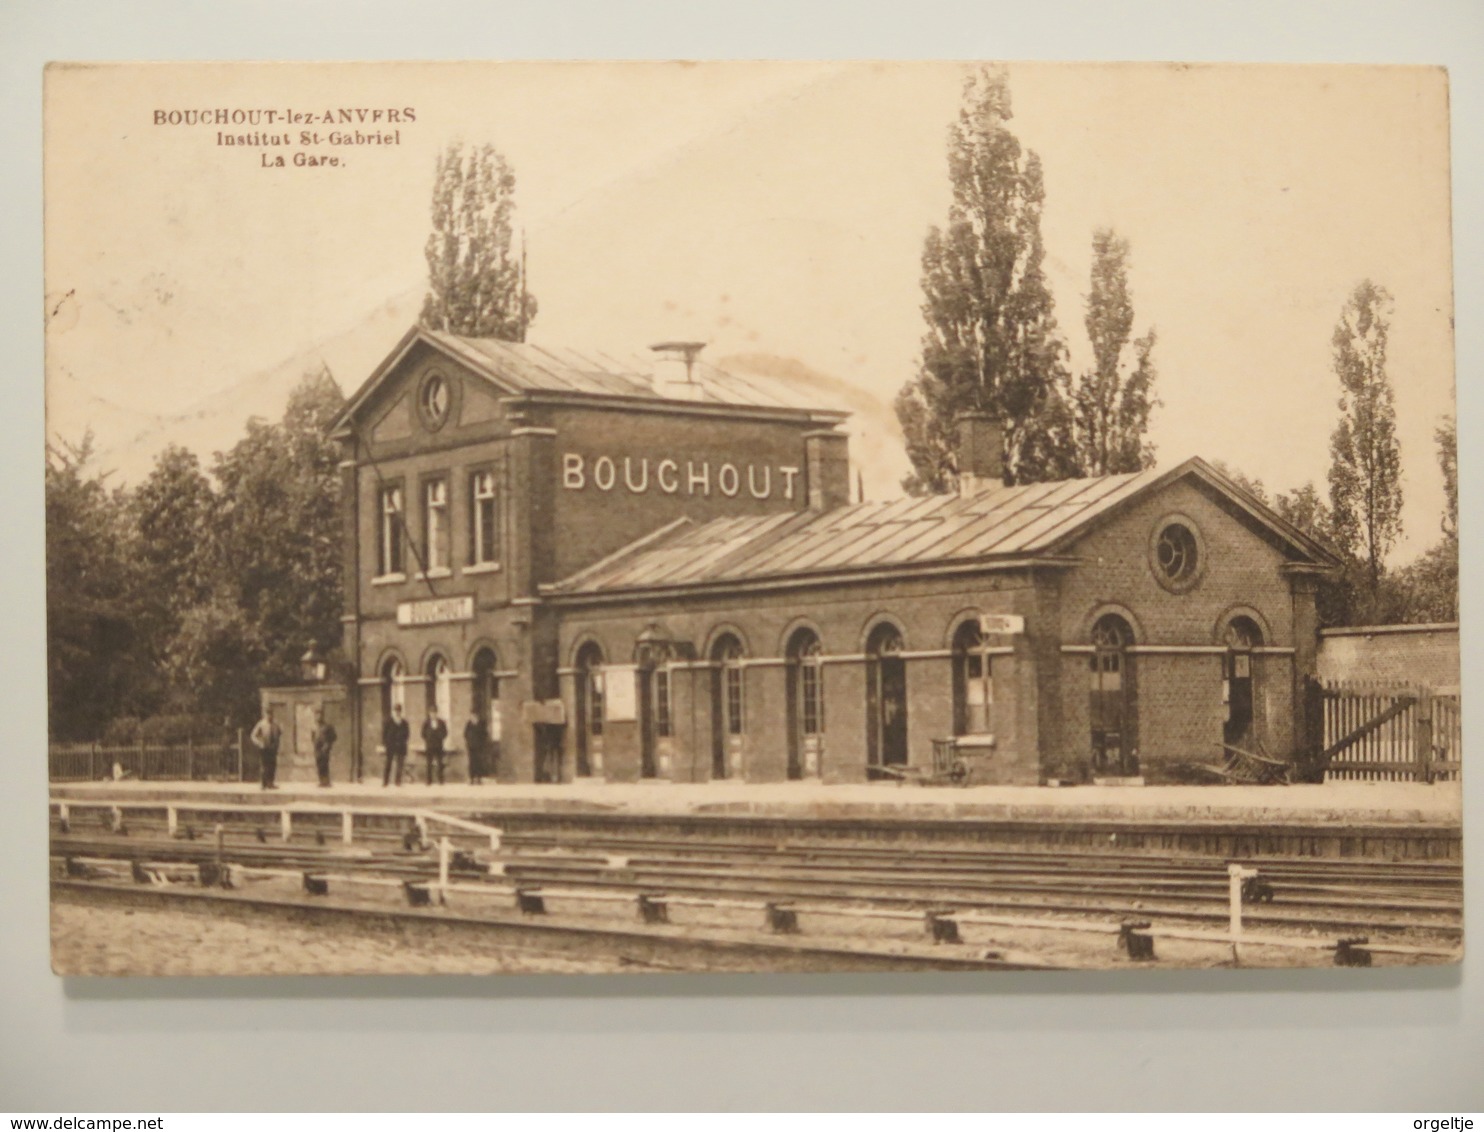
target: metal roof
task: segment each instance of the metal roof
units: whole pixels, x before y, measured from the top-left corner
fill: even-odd
[[[423,328],[421,336],[451,354],[488,379],[514,393],[542,392],[630,397],[664,400],[655,378],[653,357],[617,356],[601,352],[485,338],[468,338]],[[697,358],[692,365],[692,379],[699,387],[699,395],[693,403],[839,413],[837,409],[816,404],[783,382],[733,373]]]
[[[859,503],[822,512],[808,511],[756,517],[717,519],[701,524],[680,520],[558,584],[545,588],[551,594],[596,594],[612,591],[678,587],[966,561],[1022,560],[1061,553],[1088,526],[1144,492],[1189,474],[1205,481],[1304,556],[1321,565],[1332,564],[1334,556],[1240,491],[1202,460],[1192,458],[1174,469],[1014,486],[990,486],[968,497],[945,495]]]

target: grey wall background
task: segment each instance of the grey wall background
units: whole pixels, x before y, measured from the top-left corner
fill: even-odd
[[[41,66],[47,59],[889,57],[1405,62],[1449,65],[1452,79],[1456,297],[1465,577],[1484,563],[1479,492],[1481,420],[1484,158],[1484,9],[1468,1],[1213,3],[919,0],[908,4],[750,0],[745,4],[477,3],[223,2],[208,4],[11,1],[0,10],[0,270],[4,412],[0,414],[0,558],[6,583],[0,670],[4,728],[0,759],[0,1110],[131,1111],[248,1109],[847,1108],[1479,1109],[1484,1106],[1484,965],[1477,943],[1462,968],[1406,971],[1084,973],[1045,977],[709,977],[65,982],[48,972],[44,852],[44,590],[42,565]],[[1469,933],[1484,940],[1484,772],[1475,767],[1467,791]],[[1477,632],[1463,639],[1470,763],[1484,668]],[[1477,611],[1481,584],[1465,581],[1465,609]]]

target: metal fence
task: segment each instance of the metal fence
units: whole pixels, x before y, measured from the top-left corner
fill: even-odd
[[[260,775],[257,752],[245,744],[240,732],[235,739],[212,744],[189,742],[181,744],[159,744],[139,743],[127,745],[79,744],[54,743],[49,745],[49,779],[53,782],[94,781],[116,779],[196,781],[252,781]]]
[[[1322,692],[1324,777],[1326,781],[1433,781],[1456,780],[1461,770],[1462,735],[1459,696],[1453,693],[1440,693],[1428,687],[1377,681],[1325,681]]]

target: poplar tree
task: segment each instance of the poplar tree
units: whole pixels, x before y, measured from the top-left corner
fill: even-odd
[[[1134,321],[1134,308],[1128,281],[1129,244],[1110,228],[1094,232],[1090,291],[1087,298],[1085,325],[1093,352],[1093,367],[1081,374],[1070,396],[1075,460],[1080,474],[1092,476],[1137,472],[1154,465],[1154,448],[1146,439],[1151,412],[1158,403],[1153,391],[1156,372],[1151,356],[1157,337],[1152,329],[1133,343],[1132,358],[1126,356]]]
[[[923,313],[926,324],[918,373],[898,394],[895,406],[913,468],[903,486],[915,493],[948,491],[957,481],[955,419],[964,410],[984,411],[999,419],[1004,435],[1006,481],[1020,483],[1062,477],[1072,470],[1070,416],[1062,390],[1066,384],[1065,347],[1057,332],[1052,298],[1044,272],[1040,221],[1045,191],[1039,157],[1023,148],[1007,125],[1013,115],[1007,77],[1001,68],[982,68],[966,78],[960,114],[948,133],[948,160],[952,197],[946,225],[929,229],[922,254]]]
[[[431,207],[432,230],[424,249],[429,271],[429,286],[420,321],[430,328],[468,337],[488,337],[523,342],[538,305],[526,290],[523,261],[512,252],[515,176],[504,156],[487,143],[466,151],[462,141],[449,145],[438,158]]]
[[[1401,532],[1400,452],[1396,436],[1393,392],[1386,372],[1387,344],[1392,298],[1384,288],[1367,279],[1358,284],[1343,309],[1332,337],[1333,366],[1341,385],[1340,420],[1332,435],[1329,486],[1334,539],[1338,548],[1361,568],[1373,611],[1377,606],[1385,557]]]

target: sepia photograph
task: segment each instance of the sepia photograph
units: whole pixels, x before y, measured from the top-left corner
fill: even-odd
[[[52,966],[60,976],[1084,970],[1415,966],[1459,963],[1463,952],[1463,827],[1448,74],[1434,66],[952,62],[51,63],[44,74],[46,634]]]

